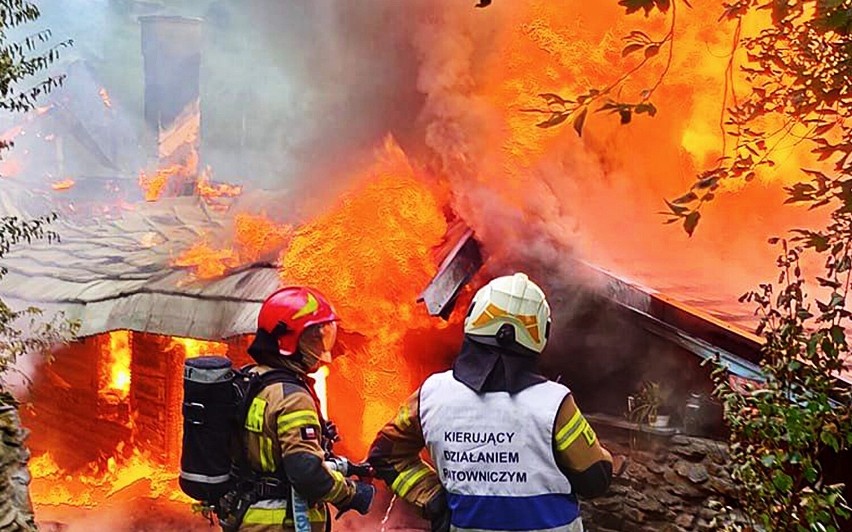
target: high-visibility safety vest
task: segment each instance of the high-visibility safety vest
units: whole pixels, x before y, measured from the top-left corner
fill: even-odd
[[[570,483],[556,465],[553,448],[553,433],[556,416],[560,406],[570,391],[565,386],[549,381],[529,387],[518,393],[494,392],[478,394],[454,378],[451,371],[432,375],[423,383],[420,393],[420,415],[424,438],[448,497],[453,531],[537,531],[558,532],[578,530],[579,506]]]

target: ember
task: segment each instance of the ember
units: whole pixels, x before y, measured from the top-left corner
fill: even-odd
[[[106,108],[112,108],[112,105],[108,91],[104,87],[100,88],[98,92]]]
[[[69,189],[75,185],[75,181],[69,178],[61,181],[57,181],[51,184],[51,187],[53,190],[60,191]]]

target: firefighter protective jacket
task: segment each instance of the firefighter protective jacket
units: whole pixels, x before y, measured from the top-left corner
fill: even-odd
[[[265,387],[253,400],[249,407],[242,435],[250,466],[255,472],[277,477],[282,470],[296,491],[310,503],[309,516],[312,532],[325,531],[328,512],[325,502],[339,506],[347,504],[355,493],[354,483],[324,466],[325,454],[321,444],[322,433],[317,406],[311,394],[296,384],[279,383]],[[289,499],[281,498],[260,501],[251,506],[245,515],[240,530],[247,532],[295,531]],[[259,366],[258,371],[268,371],[269,367]]]
[[[513,394],[501,391],[477,393],[455,378],[451,370],[431,376],[403,405],[395,418],[381,430],[371,449],[369,460],[395,493],[422,509],[445,488],[453,530],[528,530],[567,531],[582,530],[577,499],[566,472],[582,472],[599,462],[612,460],[601,446],[594,432],[580,412],[566,387],[549,381],[540,382]],[[426,446],[437,471],[420,459],[419,453]]]

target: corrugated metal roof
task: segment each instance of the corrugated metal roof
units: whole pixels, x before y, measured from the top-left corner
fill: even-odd
[[[742,320],[728,320],[724,312],[711,312],[708,308],[685,303],[683,299],[633,281],[623,279],[612,272],[587,263],[577,262],[577,269],[596,284],[605,296],[630,309],[650,315],[668,324],[697,336],[710,343],[726,349],[753,362],[759,359],[758,353],[763,343],[763,339],[752,332],[751,328],[742,325]],[[740,314],[746,313],[743,305],[739,305]]]
[[[276,265],[266,263],[249,265],[216,279],[196,280],[190,271],[172,266],[173,259],[208,233],[214,234],[230,224],[230,214],[209,210],[198,198],[167,198],[155,203],[140,204],[119,219],[60,220],[52,228],[60,234],[60,243],[36,242],[13,250],[1,262],[9,271],[0,283],[0,296],[11,304],[39,306],[48,312],[61,310],[81,321],[81,335],[86,336],[120,329],[212,340],[253,332],[256,327],[256,316],[263,299],[278,287],[280,282]]]

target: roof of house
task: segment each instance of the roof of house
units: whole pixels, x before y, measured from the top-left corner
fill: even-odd
[[[1,262],[9,271],[0,282],[0,297],[11,304],[36,305],[49,312],[61,310],[81,322],[80,334],[85,336],[123,329],[173,336],[215,340],[254,332],[260,303],[280,285],[279,266],[269,261],[242,266],[216,279],[196,279],[190,270],[174,266],[174,258],[207,235],[220,233],[231,224],[231,213],[210,209],[199,198],[183,197],[138,204],[116,216],[79,220],[59,219],[54,228],[61,236],[60,243],[36,242],[10,252]],[[704,359],[719,354],[739,376],[756,379],[761,339],[743,328],[724,319],[725,314],[713,314],[589,264],[577,262],[577,269],[606,297],[635,313],[650,332],[669,339]],[[27,215],[20,210],[23,191],[11,195],[0,192],[0,214]]]
[[[12,250],[1,262],[9,271],[0,283],[0,296],[10,304],[35,305],[48,312],[62,310],[70,317],[81,321],[80,334],[84,336],[122,329],[201,339],[216,340],[255,331],[256,315],[264,298],[279,286],[278,268],[272,263],[258,263],[244,266],[218,279],[197,280],[189,270],[173,266],[174,258],[209,233],[221,230],[230,222],[230,214],[211,210],[196,197],[164,199],[154,203],[141,203],[117,217],[91,219],[87,221],[60,219],[52,227],[62,238],[57,244],[40,241]]]

